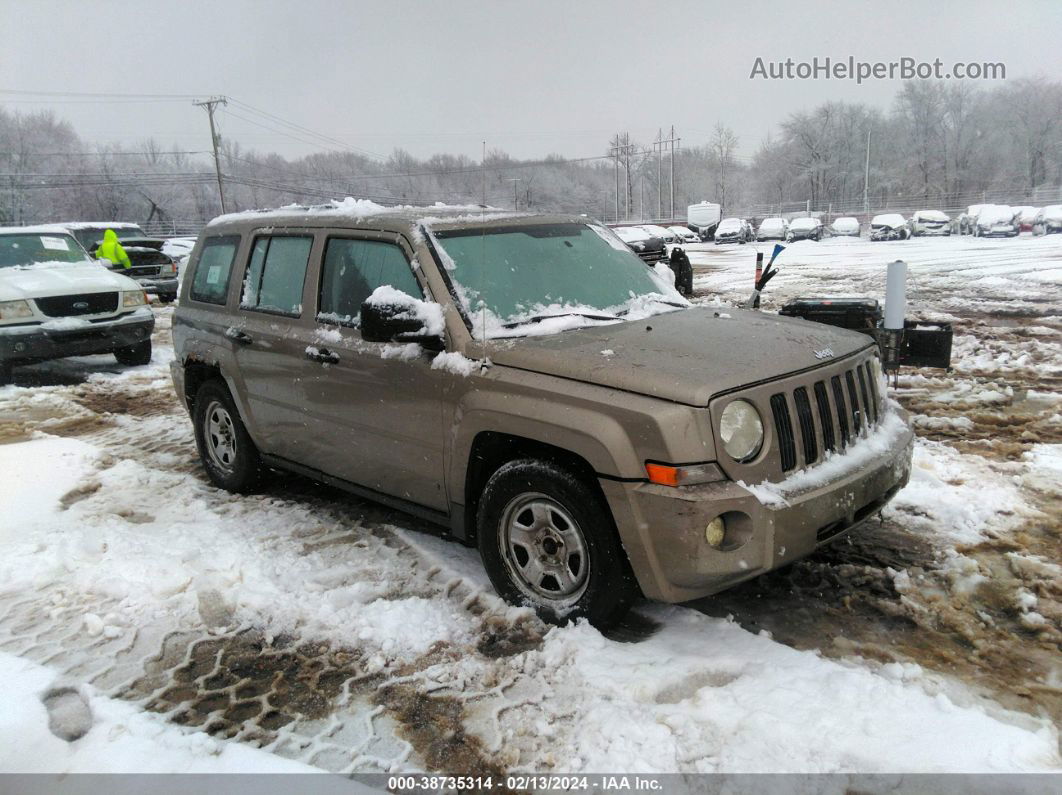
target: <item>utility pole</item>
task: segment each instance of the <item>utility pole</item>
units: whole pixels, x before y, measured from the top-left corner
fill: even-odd
[[[227,99],[223,96],[221,97],[213,97],[209,100],[193,102],[194,105],[206,108],[208,116],[211,134],[218,187],[222,213],[227,212],[223,188],[222,174],[220,166],[219,153],[219,142],[220,138],[215,129],[214,116],[215,109],[218,104],[227,105]]]
[[[676,137],[674,127],[671,126],[668,142],[670,146],[670,219],[674,221],[675,215],[675,173],[674,169],[675,163],[675,149],[676,143],[680,143],[681,139]]]
[[[658,138],[654,144],[657,154],[657,182],[658,192],[657,215],[658,220],[663,217],[662,208],[662,143],[663,139],[662,132],[662,128],[658,128]]]
[[[619,159],[619,137],[617,133],[615,139],[615,143],[610,149],[610,153],[614,158],[615,184],[615,223],[619,223]]]
[[[483,168],[482,191],[482,204],[486,206],[487,180],[487,173],[485,164],[486,154],[486,144],[484,139],[483,144],[483,153],[481,163],[481,167]]]
[[[508,182],[509,181],[513,183],[514,189],[514,211],[518,211],[518,183],[523,180],[520,178],[509,178]]]
[[[867,141],[865,165],[864,198],[863,196],[864,210],[864,214],[869,216],[869,195],[868,191],[869,185],[869,166],[871,139],[871,130],[868,128],[867,137]]]

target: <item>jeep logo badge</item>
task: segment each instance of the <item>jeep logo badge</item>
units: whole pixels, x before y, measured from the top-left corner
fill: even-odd
[[[84,301],[74,302],[72,305],[74,309],[84,310],[89,308],[89,303]]]
[[[814,355],[816,359],[822,360],[835,357],[835,355],[831,348],[827,348],[829,347],[820,350],[814,351]]]

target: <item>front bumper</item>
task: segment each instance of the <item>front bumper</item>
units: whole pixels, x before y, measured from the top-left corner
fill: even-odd
[[[158,295],[176,295],[178,291],[178,279],[175,277],[145,277],[135,279],[138,283],[146,292]]]
[[[776,568],[792,563],[859,526],[877,513],[909,480],[913,434],[908,427],[873,467],[861,467],[829,483],[788,499],[785,507],[767,507],[741,485],[731,481],[681,488],[606,480],[600,481],[642,591],[648,598],[668,602],[681,602],[707,596]],[[729,551],[719,551],[705,541],[706,524],[725,513],[728,534],[733,526],[744,542]]]
[[[38,325],[0,327],[0,361],[11,364],[21,364],[67,357],[108,353],[149,340],[155,324],[154,314],[149,308],[143,307],[115,318],[94,322],[89,321],[72,328],[48,328]]]

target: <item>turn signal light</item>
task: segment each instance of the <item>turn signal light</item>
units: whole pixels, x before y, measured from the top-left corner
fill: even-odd
[[[717,464],[711,463],[677,466],[647,462],[645,466],[649,482],[659,485],[674,487],[696,485],[724,480],[725,477]]]

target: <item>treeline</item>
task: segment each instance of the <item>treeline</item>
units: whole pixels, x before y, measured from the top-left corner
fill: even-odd
[[[968,82],[911,81],[903,86],[888,110],[850,102],[830,102],[790,115],[752,155],[739,156],[742,141],[721,121],[706,142],[680,148],[675,155],[675,210],[681,216],[689,203],[705,200],[722,202],[727,214],[758,216],[807,208],[836,213],[860,211],[865,193],[870,209],[928,207],[952,209],[980,201],[1056,203],[1062,200],[1062,83],[1022,78],[995,89],[981,89]],[[500,150],[491,151],[482,162],[460,155],[440,154],[421,160],[400,149],[381,160],[354,151],[329,151],[289,160],[276,154],[244,150],[237,141],[222,136],[221,161],[227,208],[231,210],[314,202],[350,195],[388,203],[484,203],[496,206],[585,213],[611,221],[632,218],[670,217],[670,164],[666,153],[660,159],[649,143],[632,141],[632,155],[618,163],[607,154],[572,161],[556,154],[537,161],[516,160]],[[138,221],[153,228],[191,231],[221,211],[214,165],[203,153],[168,149],[153,140],[122,146],[93,146],[51,112],[24,114],[0,110],[0,222],[19,224],[78,219]]]

